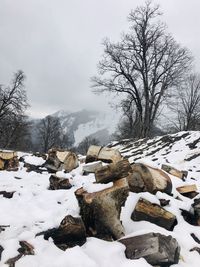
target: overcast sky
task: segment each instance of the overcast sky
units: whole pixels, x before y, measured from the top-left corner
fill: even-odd
[[[104,37],[108,37],[112,40],[118,40],[122,31],[127,31],[129,26],[127,20],[127,16],[131,10],[145,1],[141,0],[0,0],[0,84],[8,84],[13,74],[17,70],[22,69],[26,75],[26,86],[30,105],[29,114],[35,117],[40,117],[58,110],[63,109],[71,111],[76,111],[83,108],[94,109],[107,109],[108,103],[108,97],[102,97],[94,95],[91,91],[90,86],[90,77],[96,74],[96,66],[104,49],[101,44]],[[196,60],[196,68],[200,68],[200,0],[158,0],[154,3],[160,3],[163,14],[163,20],[167,23],[169,32],[171,32],[177,41],[191,50]]]

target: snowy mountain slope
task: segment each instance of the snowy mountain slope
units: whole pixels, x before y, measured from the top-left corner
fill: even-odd
[[[128,158],[130,162],[143,160],[145,158],[146,161],[152,161],[155,165],[159,166],[166,163],[178,168],[184,169],[190,172],[200,172],[200,131],[194,131],[192,132],[180,132],[176,134],[167,135],[153,138],[149,140],[145,139],[142,139],[135,142],[131,140],[125,140],[118,142],[112,142],[109,146],[117,149],[121,152],[124,157]]]
[[[119,115],[115,113],[102,113],[95,111],[82,110],[77,112],[72,113],[63,111],[60,111],[51,115],[59,117],[63,128],[65,132],[69,133],[73,137],[74,145],[78,145],[85,137],[90,136],[99,139],[101,144],[107,144],[111,140],[111,136],[115,131],[117,125],[119,121]]]
[[[7,199],[0,196],[0,225],[9,226],[5,227],[5,231],[0,232],[0,244],[4,249],[0,263],[4,267],[8,266],[5,261],[18,255],[19,241],[24,240],[31,244],[34,247],[35,255],[28,255],[23,257],[16,262],[16,267],[109,267],[151,267],[144,259],[132,260],[127,260],[124,253],[125,247],[117,242],[109,242],[94,238],[87,238],[87,242],[81,247],[77,246],[63,251],[56,247],[51,239],[45,241],[43,237],[35,235],[50,228],[57,227],[61,221],[66,215],[79,216],[79,207],[76,199],[74,193],[76,189],[82,186],[90,191],[97,190],[97,186],[101,189],[102,185],[92,184],[95,181],[93,173],[87,176],[82,176],[82,172],[83,162],[79,167],[68,174],[63,174],[63,177],[69,178],[73,186],[70,190],[48,190],[50,174],[44,172],[40,174],[33,172],[27,173],[23,163],[20,163],[20,169],[16,172],[0,171],[0,190],[15,191],[13,198]],[[179,263],[171,266],[176,267],[199,267],[199,261],[200,257],[197,252],[190,252],[191,248],[199,246],[193,239],[190,234],[193,233],[200,239],[200,227],[191,225],[186,222],[181,215],[180,208],[189,210],[193,200],[182,196],[176,191],[175,187],[187,184],[196,184],[200,193],[200,158],[198,155],[200,148],[200,132],[184,132],[177,134],[164,137],[159,137],[149,140],[141,140],[137,142],[133,142],[129,140],[111,143],[115,148],[119,148],[123,155],[129,158],[131,162],[135,160],[146,162],[151,165],[159,167],[161,163],[168,162],[178,168],[189,170],[189,175],[185,182],[180,179],[170,175],[173,185],[173,197],[159,191],[155,196],[147,192],[139,193],[130,193],[121,214],[121,219],[125,229],[126,237],[138,235],[151,232],[161,233],[167,235],[171,235],[176,238],[181,248],[181,257]],[[170,205],[165,207],[169,211],[176,214],[178,222],[173,231],[168,231],[161,227],[146,221],[132,221],[130,217],[137,201],[141,197],[158,204],[161,197],[170,200]],[[42,164],[43,160],[30,155],[25,155],[25,161],[35,164]],[[179,199],[175,199],[178,195]]]

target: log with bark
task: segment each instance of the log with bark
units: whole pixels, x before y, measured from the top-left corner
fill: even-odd
[[[70,216],[72,215],[67,215],[61,222],[58,228],[54,228],[46,231],[42,234],[44,234],[44,239],[48,240],[51,237],[53,240],[56,246],[57,246],[61,249],[64,250],[68,248],[73,247],[77,245],[82,246],[86,241],[86,232],[84,224],[81,218]]]
[[[141,163],[136,163],[131,165],[132,171],[128,178],[129,188],[130,186],[130,191],[138,193],[139,192],[149,192],[153,194],[154,194],[158,191],[164,192],[168,194],[171,194],[172,189],[172,185],[170,177],[164,172],[163,171]]]
[[[124,206],[126,200],[128,196],[129,190],[126,178],[124,178],[114,182],[113,186],[109,188],[93,193],[89,193],[82,188],[76,190],[75,194],[79,204],[80,208],[80,214],[82,218],[85,225],[86,229],[88,235],[100,238],[107,240],[115,240],[121,238],[124,234],[124,229],[120,220],[121,207]]]
[[[198,190],[196,184],[191,184],[193,185],[187,185],[179,187],[176,188],[177,191],[182,195],[189,198],[193,198],[199,194],[200,193],[196,192]]]
[[[64,171],[69,172],[78,167],[79,163],[78,162],[78,158],[76,154],[70,151],[61,150],[55,149],[57,148],[53,148],[48,151],[48,157],[46,161],[43,166],[47,168],[50,171],[54,173],[61,170],[66,170]]]
[[[100,160],[106,163],[115,163],[121,160],[123,158],[118,150],[106,147],[104,147],[92,145],[92,146],[89,147],[86,158],[86,163],[87,163]]]
[[[17,152],[12,152],[0,151],[0,170],[15,171],[17,171],[19,166],[19,161],[17,156]]]
[[[69,181],[69,179],[64,178],[60,178],[55,175],[51,175],[49,179],[50,184],[49,189],[52,190],[66,189],[70,189],[72,186]]]
[[[185,180],[186,177],[187,179],[188,172],[186,171],[182,171],[178,170],[175,168],[169,165],[163,164],[162,164],[161,168],[166,172],[167,172],[172,175],[177,177],[183,180]]]
[[[116,163],[112,163],[106,166],[104,166],[95,172],[95,178],[97,183],[107,183],[111,182],[127,177],[132,170],[129,161],[126,159],[122,159],[124,160],[121,160]]]
[[[131,219],[135,221],[141,221],[143,220],[148,221],[166,229],[172,231],[174,227],[177,223],[176,216],[170,212],[161,207],[157,204],[152,203],[146,200],[147,199],[140,198],[136,205],[134,210],[131,216]]]
[[[167,267],[171,265],[176,264],[179,262],[180,251],[180,247],[176,239],[172,238],[172,236],[168,236],[162,235],[158,233],[150,233],[142,235],[119,240],[119,242],[126,246],[125,254],[128,259],[138,259],[142,257],[150,264],[154,266],[165,267]]]

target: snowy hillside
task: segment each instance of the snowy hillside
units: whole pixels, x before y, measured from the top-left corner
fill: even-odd
[[[62,126],[65,132],[70,133],[71,136],[73,136],[74,145],[78,145],[86,136],[91,136],[100,140],[101,144],[107,144],[111,140],[111,136],[115,131],[117,125],[119,121],[119,114],[113,113],[114,112],[108,113],[102,113],[94,111],[83,110],[77,112],[71,113],[67,111],[59,111],[52,115],[60,118]]]
[[[92,183],[96,181],[93,173],[83,177],[82,169],[85,163],[80,163],[79,167],[67,174],[59,172],[58,175],[64,178],[68,178],[72,186],[70,190],[48,190],[50,174],[44,170],[41,174],[33,171],[27,173],[24,163],[20,162],[20,167],[18,171],[0,171],[0,191],[9,191],[14,193],[12,198],[6,198],[1,195],[0,208],[1,213],[0,220],[0,245],[3,249],[1,257],[0,266],[8,267],[9,265],[4,263],[9,259],[18,256],[19,241],[25,241],[32,245],[34,250],[34,255],[25,255],[17,260],[15,266],[20,267],[112,267],[150,267],[151,265],[147,263],[145,259],[130,260],[125,257],[125,246],[116,241],[111,242],[105,241],[92,237],[88,237],[86,242],[82,247],[76,246],[65,251],[61,250],[54,244],[52,239],[46,240],[39,233],[58,226],[63,218],[67,215],[78,216],[80,211],[74,192],[82,186],[90,191],[103,189],[104,185]],[[176,187],[189,184],[196,184],[199,193],[200,191],[200,132],[183,132],[178,134],[156,138],[149,140],[141,140],[134,142],[127,140],[120,142],[113,142],[111,146],[118,148],[125,157],[129,158],[130,162],[137,161],[144,162],[159,168],[162,163],[167,163],[181,170],[187,170],[189,173],[185,181],[171,175],[170,176],[173,186],[171,195],[164,193],[158,192],[154,195],[147,192],[137,193],[130,192],[127,200],[121,214],[121,220],[125,230],[125,237],[136,236],[146,233],[154,232],[173,236],[178,242],[181,248],[179,263],[170,266],[177,267],[199,267],[200,255],[195,251],[192,252],[189,250],[200,245],[191,237],[191,232],[200,240],[200,227],[189,224],[183,218],[180,209],[189,210],[194,200],[181,195],[176,191]],[[140,196],[154,203],[159,204],[159,199],[163,199],[170,200],[170,204],[164,208],[175,214],[178,222],[173,231],[169,231],[159,226],[147,221],[135,221],[131,220],[131,214]],[[27,163],[31,163],[38,166],[44,163],[44,159],[29,155],[20,154]],[[199,198],[198,194],[195,198]]]

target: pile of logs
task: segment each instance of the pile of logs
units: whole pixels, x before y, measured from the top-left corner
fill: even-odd
[[[0,170],[15,171],[17,171],[19,166],[19,161],[17,155],[17,153],[15,152],[0,151]]]
[[[66,172],[70,172],[71,171],[79,166],[77,154],[73,153],[74,152],[58,149],[53,148],[48,151],[48,156],[46,161],[43,166],[44,167],[51,172],[55,173],[55,172],[63,170]]]

